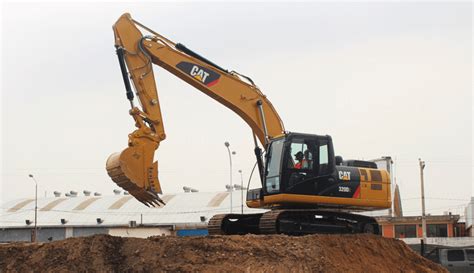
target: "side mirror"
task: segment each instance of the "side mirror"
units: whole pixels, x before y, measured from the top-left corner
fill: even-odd
[[[340,165],[342,165],[343,161],[343,160],[342,156],[336,156],[335,159],[335,164],[339,166]]]

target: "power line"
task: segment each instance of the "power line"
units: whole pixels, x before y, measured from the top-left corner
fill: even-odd
[[[462,205],[450,206],[439,207],[427,209],[427,211],[441,210],[452,209],[465,209],[466,205],[464,204],[460,204]],[[403,210],[404,213],[415,212],[419,212],[422,210],[418,209],[416,210],[408,210],[410,211]]]
[[[449,198],[432,197],[425,197],[425,199],[439,200],[443,200],[462,201],[468,202],[471,200],[469,199],[465,199]],[[401,198],[401,200],[418,200],[422,198],[420,197],[410,197],[406,198]]]
[[[230,207],[221,207],[217,209],[212,209],[189,211],[169,211],[171,212],[163,211],[155,211],[160,208],[152,209],[154,211],[114,211],[110,210],[90,211],[85,211],[63,210],[56,210],[52,209],[47,211],[44,211],[41,213],[56,212],[73,214],[94,215],[98,214],[129,215],[137,215],[141,214],[146,215],[167,215],[186,214],[203,213],[207,213],[223,211],[230,208]],[[17,211],[5,214],[0,214],[0,216],[8,216],[18,214],[22,214],[31,211],[35,209],[23,209]]]

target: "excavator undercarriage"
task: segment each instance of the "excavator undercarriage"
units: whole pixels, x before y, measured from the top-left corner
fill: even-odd
[[[319,233],[331,234],[334,233],[340,234],[345,233],[364,233],[379,234],[379,230],[377,222],[371,217],[350,213],[313,209],[276,209],[264,213],[252,214],[220,214],[216,215],[209,220],[208,229],[210,235],[218,235],[255,234],[276,234],[301,235]]]

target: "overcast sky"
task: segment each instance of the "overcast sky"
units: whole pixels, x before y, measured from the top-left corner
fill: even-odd
[[[370,159],[391,155],[396,161],[396,181],[400,187],[405,214],[419,214],[421,210],[418,157],[426,161],[425,176],[426,205],[428,213],[461,212],[473,193],[472,130],[472,3],[350,3],[224,3],[202,2],[117,4],[113,3],[2,3],[1,132],[2,146],[1,201],[34,196],[34,187],[27,174],[32,173],[37,178],[41,195],[52,195],[52,191],[89,190],[111,195],[115,185],[106,175],[105,162],[110,153],[121,151],[127,146],[127,136],[134,128],[114,48],[112,25],[123,12],[130,12],[134,18],[176,42],[180,42],[223,67],[250,76],[276,107],[288,131],[332,135],[336,154],[348,159]],[[156,154],[164,193],[180,192],[185,184],[203,191],[221,191],[228,182],[229,162],[224,142],[228,141],[237,153],[234,157],[234,182],[241,182],[237,170],[241,168],[246,181],[254,162],[251,130],[237,115],[163,69],[154,67],[167,137]],[[255,178],[251,186],[259,186]]]

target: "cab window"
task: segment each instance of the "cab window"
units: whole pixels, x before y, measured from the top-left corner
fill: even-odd
[[[327,141],[321,141],[319,145],[319,167],[318,174],[319,176],[323,175],[327,175],[330,172],[329,167],[329,154],[328,145]]]
[[[320,157],[320,164],[328,164],[328,146],[329,145],[325,144],[319,147]]]
[[[289,168],[298,169],[304,169],[308,170],[312,169],[313,165],[313,152],[309,149],[307,144],[303,143],[293,142],[290,147],[291,160],[288,161]]]
[[[283,178],[286,183],[284,187],[291,188],[300,185],[306,181],[315,177],[314,172],[314,164],[316,163],[315,154],[315,147],[314,142],[306,141],[303,139],[294,138],[288,145],[286,149],[284,157],[286,161],[285,165],[286,167],[284,171]]]
[[[266,179],[266,189],[268,193],[277,192],[280,190],[280,180],[279,182],[280,174],[280,170],[284,140],[282,139],[273,142],[270,148],[267,157],[268,164],[267,162]]]

